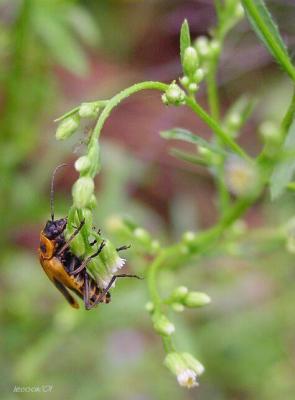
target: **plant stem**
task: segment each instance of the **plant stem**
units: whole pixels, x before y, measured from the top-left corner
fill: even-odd
[[[144,90],[159,90],[164,92],[168,89],[168,85],[160,82],[146,81],[148,82],[143,82],[135,84],[126,89],[123,90],[109,100],[106,106],[102,112],[93,131],[92,135],[92,139],[98,139],[100,135],[102,129],[106,120],[109,116],[112,110],[122,101],[131,95],[137,92]]]
[[[217,121],[213,118],[193,99],[189,97],[186,97],[185,101],[188,106],[210,127],[220,140],[230,148],[233,152],[237,154],[244,159],[248,161],[252,162],[251,158],[232,138],[223,130]]]

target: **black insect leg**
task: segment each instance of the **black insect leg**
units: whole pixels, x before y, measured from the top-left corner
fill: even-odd
[[[100,246],[96,252],[97,253],[95,253],[84,260],[83,261],[81,264],[75,271],[71,272],[71,275],[76,275],[82,271],[82,270],[86,268],[87,264],[89,263],[91,259],[96,257],[102,250],[105,245],[105,241],[101,241],[103,242],[100,245]]]
[[[89,283],[88,274],[85,268],[84,277],[84,288],[83,299],[86,311],[87,310],[89,310],[91,308],[89,294]]]
[[[117,278],[122,278],[129,277],[133,278],[142,279],[142,278],[136,275],[126,274],[120,274],[118,275],[114,275],[111,279],[106,288],[103,289],[103,290],[97,298],[92,304],[89,304],[89,308],[87,309],[90,309],[94,307],[99,303],[101,302],[101,301],[110,289]]]
[[[69,248],[71,242],[78,234],[84,225],[85,224],[85,220],[83,220],[73,233],[68,240],[62,247],[58,252],[57,255],[59,255],[63,253],[67,248]]]
[[[116,248],[116,251],[120,252],[119,251],[130,249],[129,248],[132,246],[130,245],[126,246],[128,245],[123,245],[123,246]]]

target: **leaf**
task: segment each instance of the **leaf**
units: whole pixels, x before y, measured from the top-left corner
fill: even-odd
[[[183,62],[183,58],[185,50],[185,49],[191,45],[190,33],[189,29],[188,20],[187,22],[186,18],[182,24],[180,34],[180,54],[182,64]]]
[[[235,114],[239,115],[240,119],[240,123],[236,126],[235,132],[238,132],[246,122],[251,115],[253,111],[256,104],[256,99],[251,98],[247,95],[243,95],[240,97],[232,104],[225,117],[224,120],[225,125],[229,124],[231,116]]]
[[[272,200],[274,200],[281,196],[285,190],[287,186],[292,179],[292,177],[295,171],[295,159],[289,159],[283,161],[276,165],[272,174],[270,181],[270,186],[271,196]],[[294,118],[287,135],[283,146],[283,150],[290,152],[295,150],[295,118]]]
[[[274,58],[290,77],[295,81],[295,69],[290,58],[285,44],[281,37],[279,30],[263,0],[242,0],[243,5],[248,19],[254,31],[267,48]]]
[[[202,158],[196,155],[191,153],[185,152],[176,148],[172,148],[170,151],[170,154],[176,158],[180,159],[180,160],[188,162],[192,164],[206,166],[211,165]]]
[[[80,75],[84,75],[87,71],[88,67],[85,54],[69,27],[66,19],[52,11],[50,7],[44,7],[44,8],[37,6],[34,11],[33,18],[33,25],[36,33],[50,51],[51,55],[60,65],[74,73]]]
[[[215,144],[209,142],[197,135],[196,135],[189,131],[181,128],[173,128],[175,129],[160,132],[161,137],[168,139],[179,140],[202,146],[214,152],[220,154],[225,155],[227,154],[222,148]]]
[[[97,45],[100,39],[100,31],[94,18],[84,7],[77,5],[70,7],[68,19],[75,32],[77,32],[85,44],[94,47]]]

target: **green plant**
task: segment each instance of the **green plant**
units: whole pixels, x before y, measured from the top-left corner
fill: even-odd
[[[273,197],[278,197],[288,186],[291,190],[295,184],[290,183],[295,165],[292,159],[295,125],[293,121],[295,108],[295,95],[292,99],[289,107],[279,127],[275,127],[265,121],[261,127],[263,146],[259,155],[253,158],[238,143],[237,139],[254,106],[254,101],[245,97],[238,99],[222,117],[216,76],[226,34],[243,18],[245,12],[254,30],[283,70],[295,81],[295,69],[277,28],[263,1],[216,0],[217,26],[211,30],[210,37],[199,37],[192,44],[187,20],[183,23],[180,36],[180,55],[183,72],[183,76],[179,78],[180,85],[175,81],[170,84],[149,81],[138,83],[122,91],[110,99],[81,104],[58,119],[59,124],[56,134],[57,139],[66,139],[76,132],[82,119],[87,118],[97,119],[94,129],[88,135],[85,154],[76,161],[75,166],[80,175],[73,187],[73,204],[68,214],[67,236],[70,236],[77,225],[83,218],[86,222],[80,234],[73,242],[72,249],[77,255],[86,256],[92,254],[94,250],[89,244],[91,236],[97,239],[97,247],[103,239],[92,229],[92,217],[97,202],[94,193],[94,178],[100,171],[99,137],[105,122],[115,107],[122,101],[134,93],[144,90],[156,90],[163,92],[162,101],[167,106],[187,106],[212,130],[213,136],[211,141],[207,141],[196,134],[183,129],[177,128],[160,133],[163,138],[189,142],[197,147],[197,152],[187,153],[174,148],[171,153],[185,161],[206,166],[216,181],[219,218],[214,226],[201,232],[185,232],[179,242],[166,247],[156,240],[144,229],[132,221],[120,218],[113,219],[110,224],[111,229],[119,236],[130,240],[138,250],[153,261],[146,266],[146,278],[151,301],[145,307],[150,314],[155,331],[161,336],[166,354],[165,365],[176,375],[180,385],[190,387],[197,385],[197,377],[203,373],[205,367],[190,354],[179,352],[173,341],[174,325],[167,316],[170,311],[180,312],[187,308],[202,307],[210,302],[209,296],[202,292],[190,291],[184,286],[176,287],[165,299],[158,289],[161,270],[165,268],[176,269],[184,265],[197,256],[202,256],[214,247],[222,247],[231,235],[231,244],[236,242],[238,222],[249,207],[262,195],[265,188],[269,187]],[[110,278],[125,263],[117,253],[113,244],[108,240],[104,251],[87,265],[90,272],[104,288]],[[196,100],[200,83],[206,85],[208,97],[209,113]]]

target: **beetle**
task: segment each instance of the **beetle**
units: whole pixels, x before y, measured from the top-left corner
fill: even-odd
[[[47,221],[44,228],[40,234],[40,244],[38,250],[40,263],[45,273],[55,286],[63,295],[72,307],[79,308],[79,304],[71,293],[74,293],[83,300],[86,310],[91,309],[100,303],[109,303],[111,299],[109,291],[114,282],[117,278],[132,277],[142,279],[136,275],[124,274],[113,275],[106,288],[100,288],[95,280],[91,277],[87,271],[87,265],[91,259],[99,255],[106,243],[102,241],[96,252],[84,259],[78,257],[71,251],[70,246],[71,241],[79,234],[86,221],[81,221],[79,226],[75,230],[68,240],[65,239],[64,233],[67,226],[67,218],[54,219],[54,181],[55,175],[58,169],[67,164],[61,164],[55,168],[52,176],[51,185],[50,197],[51,219]],[[130,246],[121,246],[117,251],[124,250]],[[96,241],[89,244],[94,245]]]

